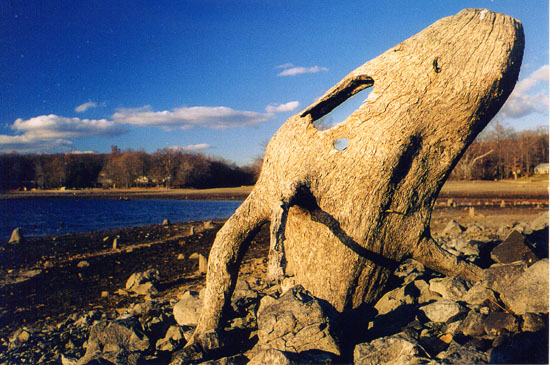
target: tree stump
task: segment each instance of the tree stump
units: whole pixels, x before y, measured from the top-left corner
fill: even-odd
[[[479,9],[467,9],[453,16],[444,18],[353,71],[314,104],[285,122],[268,144],[260,177],[253,191],[218,233],[209,256],[206,292],[201,317],[194,335],[187,348],[204,351],[220,344],[210,338],[221,326],[222,311],[229,301],[235,285],[241,260],[249,242],[262,224],[271,221],[271,244],[269,258],[269,274],[273,280],[290,274],[314,295],[328,301],[338,310],[357,307],[363,303],[373,303],[378,299],[389,276],[403,258],[412,257],[430,268],[448,275],[479,280],[481,271],[478,267],[460,260],[438,246],[430,234],[431,212],[441,187],[468,146],[502,106],[516,83],[523,55],[524,39],[521,23],[508,16]],[[318,130],[314,123],[353,95],[369,87],[374,88],[365,102],[342,123],[327,130]],[[334,142],[346,138],[349,145],[343,150],[335,148]]]

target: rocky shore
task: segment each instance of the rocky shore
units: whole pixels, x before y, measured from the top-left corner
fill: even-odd
[[[277,286],[265,281],[269,231],[265,226],[249,247],[229,312],[222,349],[208,358],[193,361],[215,364],[252,363],[348,363],[367,364],[414,363],[548,363],[548,214],[545,208],[500,207],[482,208],[453,207],[452,203],[434,210],[432,229],[437,240],[452,252],[484,268],[484,278],[480,283],[447,277],[429,270],[411,258],[401,263],[385,293],[375,305],[339,313],[288,278]],[[192,360],[182,350],[198,319],[204,282],[204,260],[215,235],[223,221],[170,224],[32,239],[19,244],[3,244],[0,249],[0,363],[37,363],[94,364],[100,363],[145,364],[182,363]]]

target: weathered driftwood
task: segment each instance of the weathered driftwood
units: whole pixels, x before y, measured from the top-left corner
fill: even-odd
[[[326,300],[339,310],[356,307],[365,302],[373,302],[378,298],[390,273],[404,257],[412,257],[439,272],[477,280],[480,269],[457,258],[440,248],[431,237],[429,228],[432,209],[436,198],[447,177],[467,147],[501,107],[516,83],[522,58],[524,41],[521,23],[508,16],[478,9],[469,9],[441,20],[353,71],[310,107],[289,119],[279,130],[268,145],[260,178],[253,191],[218,233],[209,256],[206,292],[201,317],[190,346],[208,348],[217,346],[214,332],[220,329],[222,312],[233,292],[241,259],[249,241],[262,224],[271,221],[271,239],[269,273],[273,280],[289,274],[316,296]],[[321,132],[313,123],[356,93],[372,85],[373,90],[364,104],[342,123]],[[344,151],[336,150],[334,141],[347,138],[349,145]]]

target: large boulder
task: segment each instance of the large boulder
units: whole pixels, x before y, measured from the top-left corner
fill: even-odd
[[[508,287],[510,283],[514,282],[522,275],[526,268],[526,264],[522,261],[509,264],[496,264],[487,269],[483,273],[483,283],[486,287],[499,293],[503,291]]]
[[[340,355],[340,347],[334,329],[334,314],[329,306],[314,297],[301,286],[295,286],[277,299],[270,298],[270,303],[266,305],[261,305],[258,315],[258,335],[259,341],[256,347],[258,352],[267,348],[271,348],[282,351],[298,353],[310,350],[319,350]]]
[[[500,292],[502,301],[516,314],[533,313],[548,313],[549,299],[549,263],[548,259],[544,259],[537,262],[523,272],[516,280],[509,282],[507,286],[503,286]]]
[[[107,361],[118,364],[137,364],[142,352],[148,349],[150,345],[149,339],[144,333],[138,321],[132,317],[111,321],[102,321],[92,326],[87,343],[86,354],[78,362],[78,364],[99,363],[103,363]]]
[[[524,235],[513,229],[512,231],[505,240],[491,251],[491,258],[498,263],[512,263],[521,260],[530,265],[539,260],[533,251],[531,246]]]
[[[176,321],[180,326],[195,326],[199,320],[202,302],[198,293],[193,291],[186,291],[183,295],[181,299],[176,303],[173,309],[173,314]]]

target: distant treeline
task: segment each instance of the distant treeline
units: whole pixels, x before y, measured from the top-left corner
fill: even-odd
[[[222,159],[171,149],[163,149],[151,154],[141,151],[121,151],[114,145],[110,154],[83,153],[51,154],[0,154],[0,189],[39,188],[37,189],[104,187],[153,187],[208,188],[253,185],[257,179],[261,168],[261,158],[250,166],[240,167]],[[479,136],[467,150],[451,174],[450,179],[459,180],[486,179],[504,179],[534,175],[536,165],[549,162],[548,128],[517,132],[511,128],[506,128],[497,122]]]
[[[141,151],[120,151],[116,146],[112,146],[111,154],[81,153],[51,154],[21,154],[13,153],[0,155],[0,190],[27,188],[49,189],[60,188],[117,187],[121,188],[134,187],[208,188],[238,186],[255,184],[259,170],[259,166],[240,167],[222,159],[171,149],[163,149],[151,154]]]
[[[472,180],[505,179],[529,176],[542,171],[535,171],[538,165],[549,162],[549,142],[548,127],[541,127],[534,130],[516,131],[512,128],[506,127],[496,121],[471,144],[451,174],[450,178],[456,180]]]

